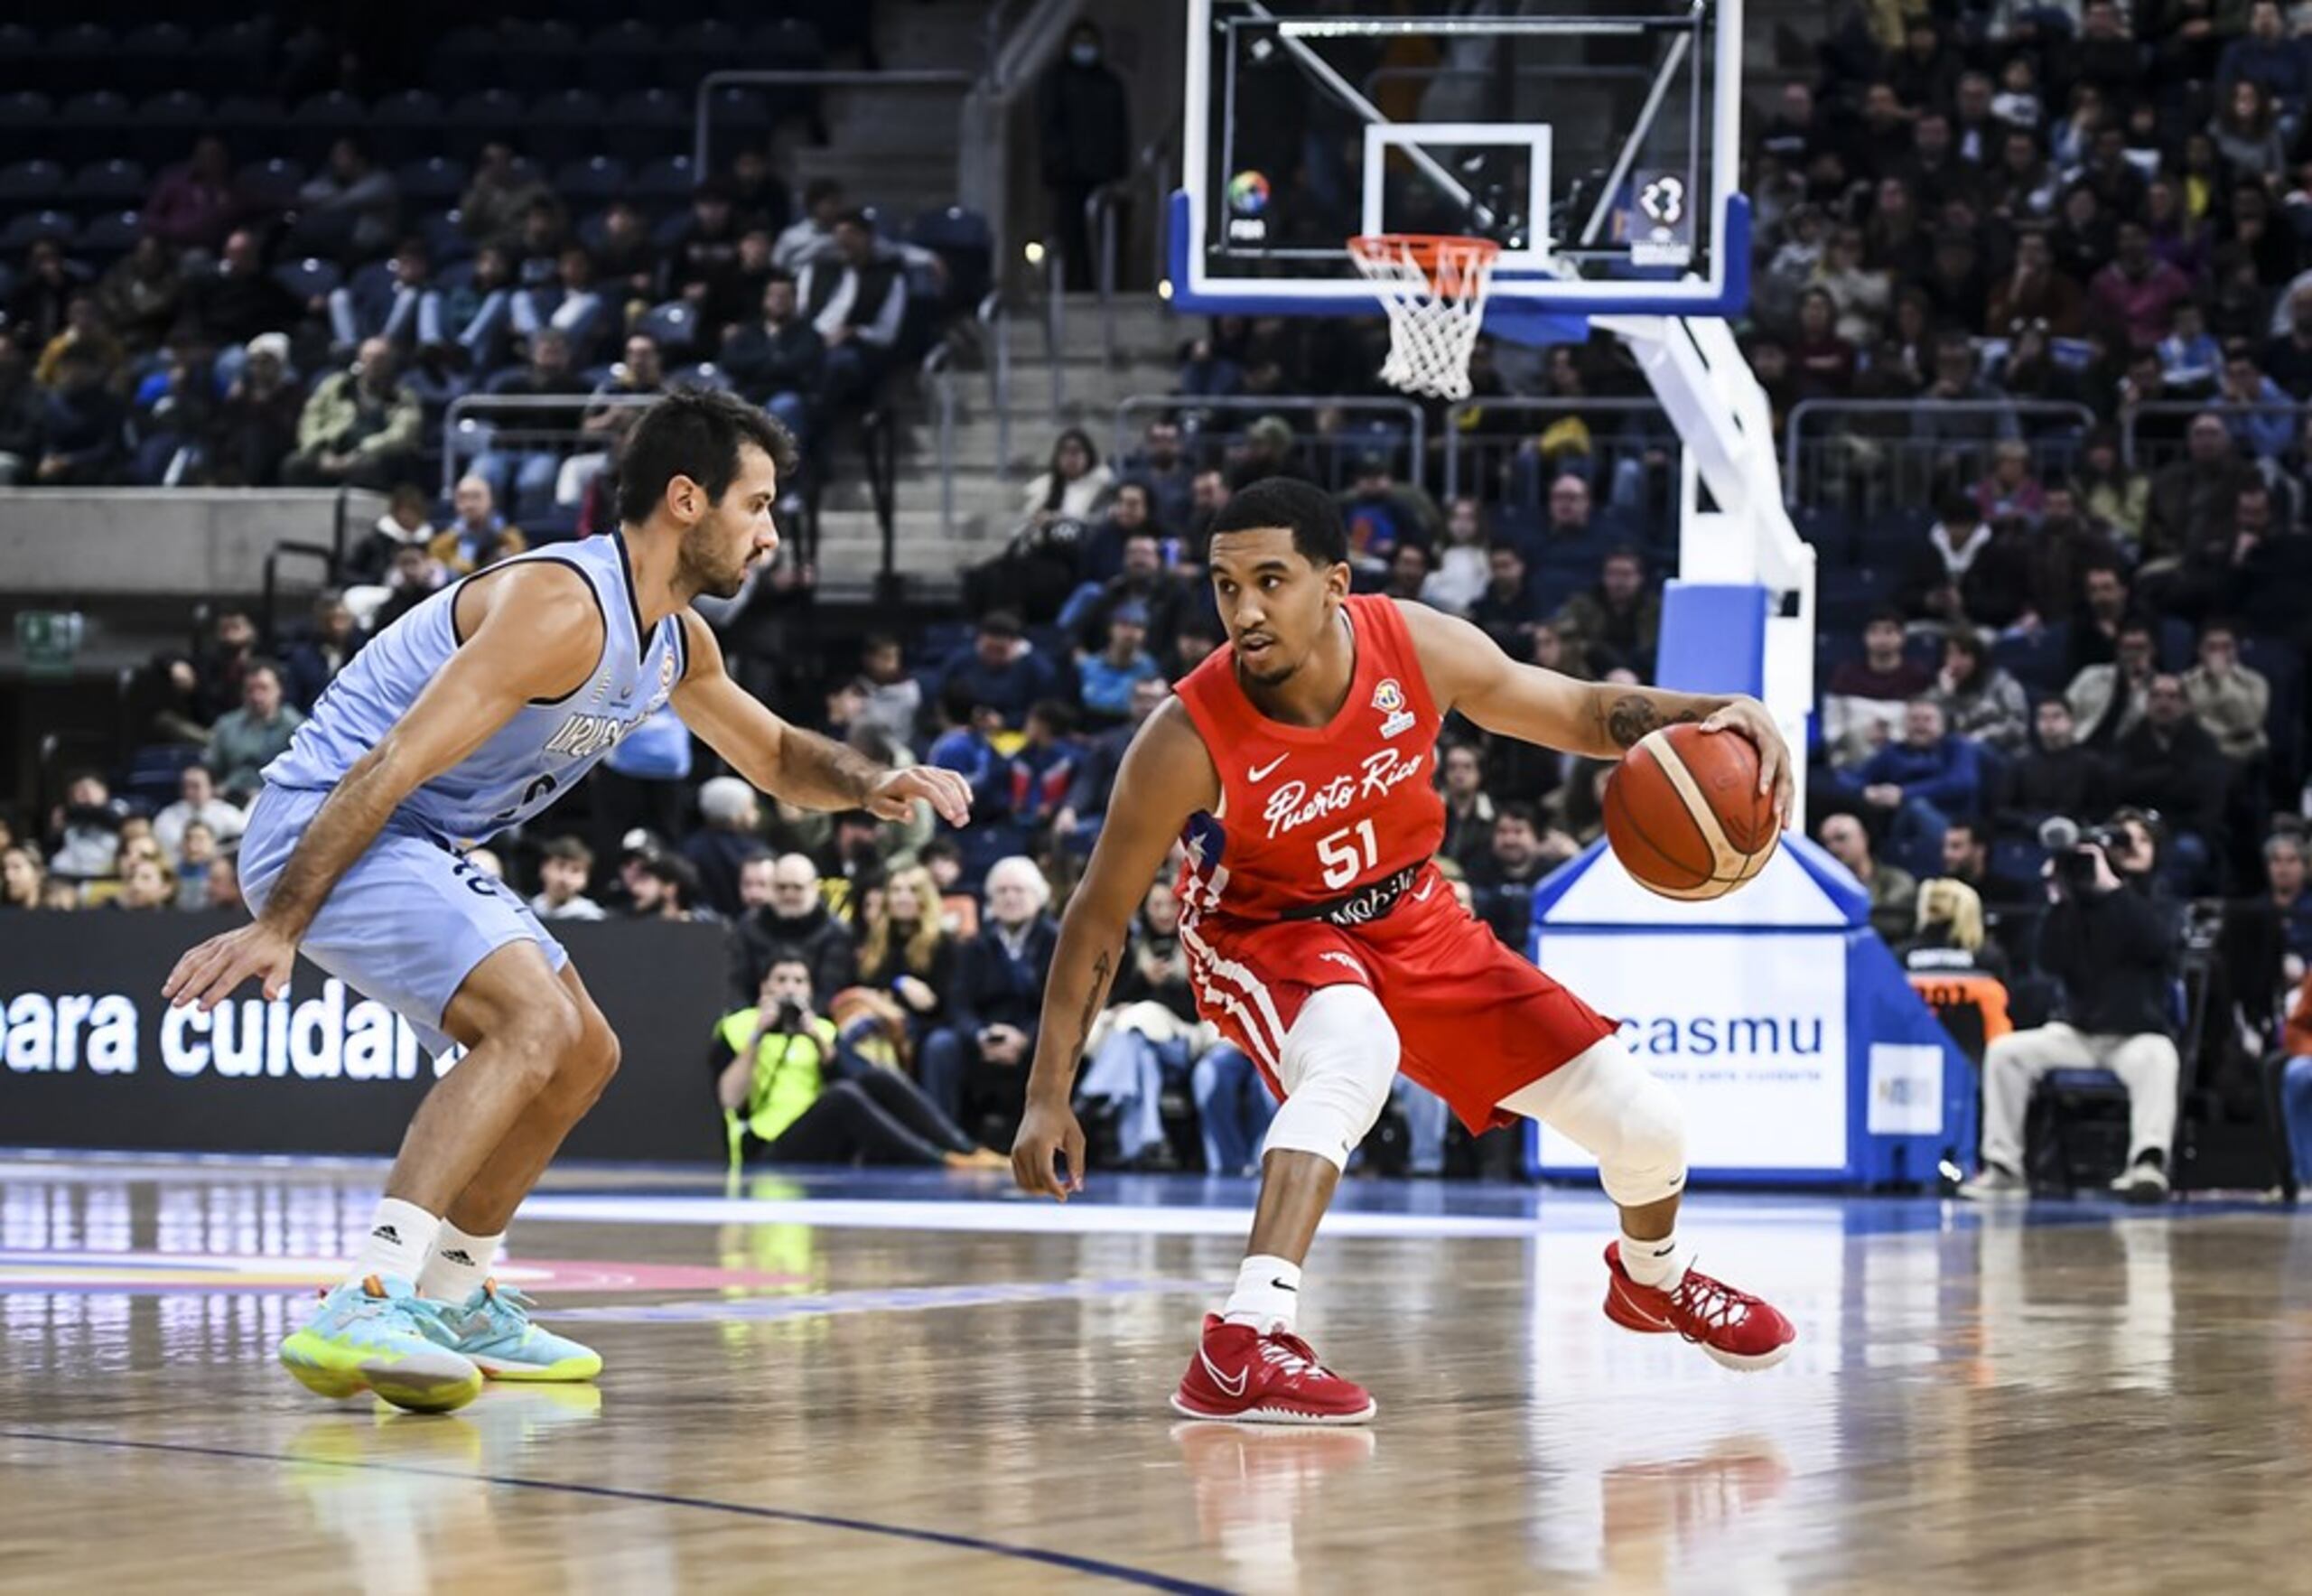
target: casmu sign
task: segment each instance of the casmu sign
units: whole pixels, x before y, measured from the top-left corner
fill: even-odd
[[[1619,1021],[1624,1045],[1675,1090],[1686,1111],[1689,1164],[1695,1170],[1842,1170],[1848,1163],[1847,959],[1843,936],[1835,932],[1598,934],[1545,928],[1541,940],[1543,966],[1600,1013]],[[1546,1170],[1591,1168],[1595,1161],[1571,1141],[1544,1125],[1541,1134],[1541,1163]]]

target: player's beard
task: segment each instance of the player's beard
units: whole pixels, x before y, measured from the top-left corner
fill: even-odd
[[[694,596],[704,594],[723,599],[736,597],[746,580],[745,555],[731,554],[728,540],[718,526],[719,517],[710,515],[685,530],[677,552],[677,583]]]
[[[1236,659],[1237,668],[1245,678],[1264,687],[1275,687],[1288,681],[1300,667],[1303,658],[1277,664],[1276,658],[1282,650],[1273,644],[1266,653],[1267,657],[1260,668],[1256,668],[1240,651]]]

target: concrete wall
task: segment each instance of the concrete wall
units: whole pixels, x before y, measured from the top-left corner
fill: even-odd
[[[283,540],[329,546],[336,521],[338,496],[334,490],[88,489],[0,490],[0,599],[89,600],[109,595],[252,595],[261,588],[265,555]],[[377,493],[355,491],[345,510],[349,541],[357,541],[383,514],[384,498]],[[297,586],[310,586],[318,574],[303,561],[287,570]]]

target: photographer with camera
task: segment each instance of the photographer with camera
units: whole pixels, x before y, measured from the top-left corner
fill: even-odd
[[[844,1030],[815,1012],[810,964],[799,956],[778,956],[761,984],[758,1006],[727,1014],[715,1028],[714,1063],[732,1162],[907,1164],[962,1169],[1007,1167],[1008,1158],[975,1145],[900,1072],[870,1063],[854,1050],[857,1039],[881,1022],[873,1013],[861,1015]]]
[[[2159,1202],[2169,1193],[2168,1159],[2177,1115],[2180,1064],[2171,999],[2183,937],[2179,917],[2154,885],[2158,844],[2150,816],[2122,808],[2107,826],[2086,833],[2061,817],[2043,825],[2039,840],[2054,854],[2046,870],[2050,904],[2039,937],[2039,962],[2062,986],[2067,1019],[1999,1038],[1985,1051],[1981,1171],[1960,1189],[1961,1197],[1974,1200],[2026,1195],[2024,1128],[2034,1086],[2051,1069],[2103,1068],[2120,1077],[2130,1103],[2130,1162],[2111,1189],[2130,1202]]]

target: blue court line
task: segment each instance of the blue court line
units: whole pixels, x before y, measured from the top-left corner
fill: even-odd
[[[573,1482],[471,1473],[454,1470],[357,1461],[307,1459],[251,1450],[0,1429],[0,1438],[100,1449],[136,1451],[422,1476],[510,1488],[714,1512],[819,1528],[836,1529],[956,1548],[1049,1565],[1073,1573],[1185,1596],[1226,1596],[1225,1589],[1093,1558],[1003,1543],[966,1535],[698,1498]]]

